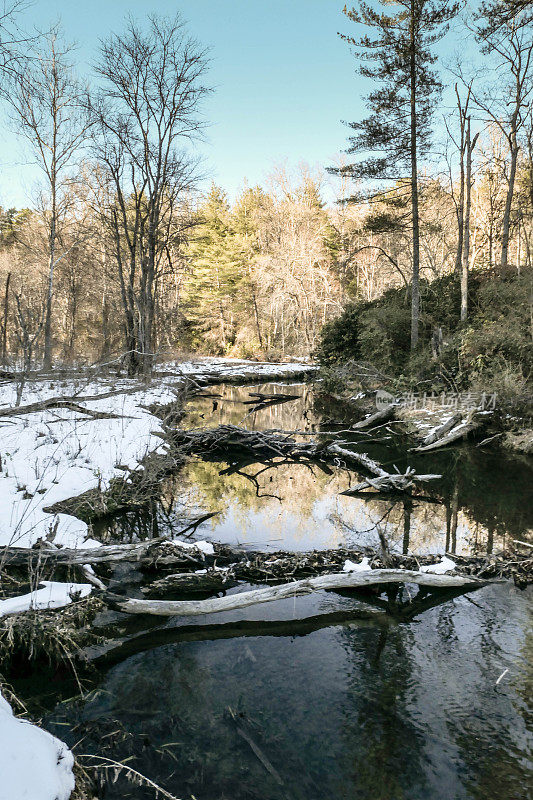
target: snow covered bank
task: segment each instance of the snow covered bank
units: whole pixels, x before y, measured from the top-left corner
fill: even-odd
[[[20,613],[31,609],[38,610],[57,609],[68,605],[75,599],[80,599],[89,595],[93,587],[89,584],[63,583],[55,581],[43,581],[39,584],[42,587],[24,595],[13,597],[0,601],[0,617],[9,614]]]
[[[15,717],[10,706],[0,693],[0,800],[69,800],[75,784],[73,769],[74,759],[71,752],[64,743],[47,732],[24,720]]]
[[[80,412],[63,408],[51,408],[28,414],[0,417],[0,545],[31,547],[39,538],[48,539],[63,547],[98,546],[98,542],[88,539],[87,524],[67,514],[50,515],[45,508],[94,488],[107,489],[111,480],[129,470],[136,470],[144,457],[151,452],[164,452],[165,446],[158,435],[162,433],[161,421],[151,414],[147,407],[151,405],[172,403],[187,377],[211,382],[235,379],[255,381],[292,378],[315,369],[306,364],[269,364],[219,359],[206,359],[164,366],[165,376],[155,379],[151,387],[140,386],[138,382],[125,379],[34,381],[26,385],[21,401],[24,405],[59,396],[73,398],[89,410],[114,414],[117,418],[93,419]],[[17,384],[10,382],[0,387],[0,410],[15,406]],[[97,397],[118,390],[115,396]]]

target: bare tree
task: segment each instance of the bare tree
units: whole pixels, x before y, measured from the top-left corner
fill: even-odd
[[[50,370],[52,363],[52,309],[54,289],[54,272],[57,262],[63,255],[58,249],[61,233],[61,225],[68,207],[69,199],[68,189],[73,165],[78,151],[86,136],[88,124],[80,103],[80,90],[74,76],[69,58],[72,48],[61,43],[54,32],[46,37],[44,46],[28,61],[24,70],[14,78],[10,100],[17,128],[30,144],[38,164],[44,174],[45,188],[41,201],[43,215],[47,230],[47,248],[48,274],[44,322],[44,352],[43,367]]]
[[[151,375],[155,348],[154,325],[157,297],[168,251],[179,232],[174,224],[177,209],[184,198],[195,186],[197,179],[197,162],[182,146],[198,136],[201,129],[200,102],[208,90],[202,81],[207,65],[206,53],[185,31],[184,25],[179,15],[172,19],[150,16],[146,30],[130,19],[123,35],[114,34],[102,43],[96,71],[102,81],[101,92],[89,104],[95,125],[95,154],[107,170],[109,205],[106,218],[115,238],[116,259],[123,305],[125,334],[129,373]]]
[[[26,47],[38,39],[38,35],[32,36],[24,33],[19,24],[20,15],[31,5],[25,0],[11,0],[11,2],[4,2],[0,10],[0,93],[4,96],[8,96],[9,80],[20,74],[27,59]]]
[[[533,21],[533,12],[526,8],[513,17],[502,22],[498,13],[501,5],[498,0],[491,0],[481,6],[475,29],[476,37],[481,43],[482,52],[496,59],[496,77],[494,82],[484,90],[472,89],[472,99],[488,121],[493,122],[501,131],[507,143],[510,161],[507,179],[507,193],[503,216],[500,264],[503,273],[507,269],[510,234],[511,213],[515,187],[519,149],[519,136],[527,117],[533,89],[533,38],[530,31]]]

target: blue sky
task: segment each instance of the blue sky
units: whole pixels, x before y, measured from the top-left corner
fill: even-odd
[[[87,75],[100,38],[121,28],[128,12],[140,20],[151,11],[168,15],[180,11],[192,34],[211,51],[212,63],[209,80],[215,91],[206,104],[206,115],[210,122],[205,141],[200,148],[206,159],[205,170],[210,180],[217,182],[233,197],[247,177],[249,184],[262,183],[275,163],[286,162],[291,166],[303,161],[325,167],[345,147],[348,130],[340,120],[361,118],[364,114],[361,79],[356,74],[356,62],[347,44],[337,35],[337,31],[352,32],[354,25],[342,14],[343,0],[165,0],[85,0],[37,0],[26,14],[25,23],[44,27],[60,18],[67,38],[78,43],[79,71]],[[21,144],[1,126],[0,135],[0,206],[29,204],[37,174]]]

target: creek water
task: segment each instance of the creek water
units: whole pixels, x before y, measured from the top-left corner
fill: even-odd
[[[41,686],[47,728],[81,751],[124,761],[183,800],[444,800],[527,800],[532,787],[532,590],[520,591],[509,583],[493,584],[468,595],[421,597],[417,615],[386,614],[376,596],[324,593],[191,620],[122,619],[120,633],[138,636],[99,667],[88,696],[53,702],[53,688]],[[408,552],[491,552],[515,539],[527,540],[533,526],[530,461],[465,446],[426,456],[410,454],[392,424],[367,437],[346,433],[350,422],[333,409],[317,408],[309,387],[272,384],[252,387],[216,387],[190,404],[182,426],[243,425],[254,430],[301,430],[339,437],[387,465],[444,475],[428,489],[428,501],[368,500],[338,495],[358,478],[340,467],[327,472],[297,464],[239,465],[193,459],[163,485],[150,510],[120,517],[98,532],[103,540],[134,539],[177,532],[193,516],[214,512],[191,536],[259,548],[297,550],[387,542],[392,550]],[[119,777],[105,782],[101,798],[152,798],[153,791]],[[299,398],[254,412],[245,403],[253,391],[295,393]],[[118,624],[110,612],[99,621],[102,628]],[[399,599],[408,609],[413,598],[409,586]]]

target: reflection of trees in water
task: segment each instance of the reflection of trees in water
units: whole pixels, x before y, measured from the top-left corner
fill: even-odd
[[[343,724],[343,771],[353,780],[354,788],[339,787],[339,795],[368,800],[391,800],[453,797],[471,800],[529,800],[531,763],[528,759],[528,735],[531,743],[531,717],[533,636],[522,604],[514,609],[515,598],[505,596],[503,587],[495,587],[493,595],[485,595],[475,607],[463,601],[457,606],[447,601],[413,628],[404,625],[383,630],[341,631],[342,644],[352,663]],[[510,671],[509,679],[496,686],[496,680],[506,666]],[[521,635],[525,640],[517,658],[513,645]]]
[[[240,426],[244,425],[251,430],[281,429],[286,430],[308,430],[318,425],[320,418],[310,411],[312,392],[311,386],[304,384],[287,384],[269,383],[243,386],[213,386],[208,391],[222,396],[214,398],[193,397],[186,407],[187,415],[183,424],[190,428],[231,424]],[[278,405],[274,405],[257,412],[250,413],[250,406],[243,403],[250,400],[250,392],[258,392],[269,394],[289,393],[299,395],[297,399]],[[217,401],[215,409],[213,400]]]
[[[482,450],[474,446],[464,446],[437,453],[427,453],[424,460],[417,459],[413,465],[420,471],[423,464],[424,471],[443,474],[443,478],[438,485],[438,492],[449,509],[457,504],[460,523],[467,524],[475,547],[489,552],[493,548],[509,545],[508,537],[522,538],[533,526],[533,500],[530,489],[533,479],[533,470],[530,461],[506,453],[502,450]]]
[[[343,532],[353,534],[346,537],[350,544],[372,543],[357,536],[374,529],[377,522],[386,514],[385,533],[394,549],[405,552],[465,551],[471,549],[488,553],[505,545],[507,536],[524,538],[526,530],[533,525],[533,512],[530,497],[531,466],[514,458],[469,446],[421,455],[406,452],[405,441],[399,436],[385,444],[368,444],[369,455],[403,468],[409,463],[419,471],[443,474],[442,480],[423,489],[438,502],[430,503],[415,499],[411,505],[403,499],[339,497],[356,474],[338,470],[328,476],[316,465],[311,469],[300,464],[266,467],[261,464],[235,465],[244,474],[218,474],[228,469],[228,464],[193,461],[162,485],[160,505],[154,501],[141,511],[128,512],[118,521],[109,525],[104,537],[145,538],[179,530],[181,518],[205,511],[222,511],[212,525],[223,519],[230,506],[241,527],[247,528],[247,514],[261,512],[276,518],[284,511],[297,516],[301,525],[312,525],[316,531],[324,520],[315,517],[316,509],[330,505],[329,531],[323,545],[331,546],[341,540]],[[189,427],[224,424],[243,424],[252,429],[276,428],[286,430],[320,428],[320,418],[311,412],[312,389],[305,385],[262,384],[242,387],[212,387],[211,392],[223,394],[222,398],[196,397],[189,403],[186,423]],[[250,408],[242,403],[256,390],[271,393],[293,391],[301,395],[298,399],[245,416]]]
[[[342,631],[342,643],[352,663],[343,718],[342,733],[344,745],[342,759],[343,770],[350,787],[340,787],[339,796],[363,800],[395,800],[424,797],[427,788],[423,762],[425,738],[410,715],[416,702],[414,671],[409,651],[413,634],[407,629],[392,628],[385,631],[369,630],[356,632]]]

